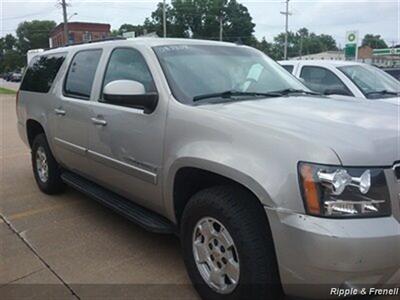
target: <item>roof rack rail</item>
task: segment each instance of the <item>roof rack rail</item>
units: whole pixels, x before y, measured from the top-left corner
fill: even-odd
[[[86,44],[89,44],[102,42],[118,40],[126,40],[126,38],[125,37],[121,37],[117,36],[119,37],[107,37],[103,39],[94,40],[83,42],[75,43],[66,45],[66,47],[71,46]]]
[[[120,40],[125,40],[128,38],[118,36],[116,37],[107,37],[103,39],[96,40],[84,42],[74,43],[61,46],[49,48],[44,48],[44,51],[52,50],[60,48],[74,46],[79,45],[96,43],[109,41]]]

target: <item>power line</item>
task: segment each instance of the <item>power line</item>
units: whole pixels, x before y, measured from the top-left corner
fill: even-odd
[[[12,17],[2,18],[3,21],[10,20],[24,19],[30,17],[39,15],[48,14],[54,11],[54,10],[44,9],[46,10],[39,11],[41,12],[34,13],[18,16]]]

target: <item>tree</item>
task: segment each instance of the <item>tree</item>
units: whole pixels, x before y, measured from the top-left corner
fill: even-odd
[[[220,29],[220,19],[222,19],[224,38],[225,41],[236,41],[240,38],[243,43],[248,44],[255,44],[255,39],[253,35],[255,25],[246,7],[234,0],[172,0],[171,5],[167,5],[166,10],[166,15],[167,31],[168,37],[180,37],[218,40]],[[163,33],[163,3],[158,3],[156,10],[152,13],[151,18],[146,20],[142,27],[148,31],[155,31],[161,37]]]
[[[55,28],[56,24],[54,21],[43,21],[35,20],[31,21],[26,21],[18,25],[16,32],[18,40],[18,47],[21,54],[26,55],[26,52],[31,49],[45,48],[49,48],[49,35],[51,30]]]
[[[21,68],[24,66],[25,62],[24,56],[20,54],[17,50],[11,50],[6,52],[5,52],[0,62],[0,73],[13,71]]]
[[[252,18],[248,10],[244,5],[240,4],[235,0],[230,0],[227,4],[223,11],[224,23],[223,21],[224,35],[224,40],[233,42],[239,39],[245,44],[249,45],[253,45],[257,42],[254,36],[253,36],[255,25],[252,21]]]
[[[268,43],[265,37],[263,37],[260,42],[258,40],[255,44],[254,47],[263,52],[268,54],[271,50],[272,44]]]
[[[8,34],[4,37],[3,42],[3,48],[6,51],[14,50],[16,48],[17,44],[17,39],[13,36],[14,35]]]
[[[291,57],[317,53],[327,51],[338,50],[336,42],[332,36],[324,34],[318,35],[309,31],[307,28],[302,28],[295,32],[288,32],[288,56]],[[277,59],[281,59],[283,56],[283,51],[277,50],[280,49],[284,49],[285,33],[281,33],[273,39],[277,48],[274,53],[277,57]],[[282,55],[279,54],[282,52]]]
[[[17,40],[12,34],[7,34],[5,37],[0,39],[0,73],[12,71],[22,67],[24,64],[24,58],[20,53],[17,48]]]
[[[363,39],[362,42],[362,46],[368,46],[374,49],[377,49],[388,48],[388,46],[384,40],[382,39],[380,35],[366,34]]]

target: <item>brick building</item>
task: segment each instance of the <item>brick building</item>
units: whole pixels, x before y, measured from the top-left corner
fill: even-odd
[[[86,42],[103,39],[110,36],[110,32],[111,26],[108,24],[97,23],[75,22],[68,22],[69,40],[69,44]],[[50,47],[57,47],[64,46],[66,43],[64,37],[64,25],[65,24],[61,23],[53,29],[50,33]]]
[[[361,46],[363,47],[359,47],[358,56],[358,61],[361,62],[371,64],[380,67],[399,67],[400,65],[400,55],[393,54],[383,55],[375,55],[374,53],[374,49],[368,46]]]

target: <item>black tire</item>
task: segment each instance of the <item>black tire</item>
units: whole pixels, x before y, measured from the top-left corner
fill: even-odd
[[[52,154],[46,138],[45,134],[40,134],[35,137],[32,145],[31,158],[33,171],[36,182],[41,191],[47,194],[57,194],[63,192],[65,188],[65,186],[61,178],[61,169],[59,165]],[[43,149],[46,157],[48,169],[48,173],[47,180],[42,180],[40,177],[38,172],[37,159],[36,160],[38,149]]]
[[[209,300],[237,300],[241,299],[264,300],[277,300],[283,297],[271,231],[268,222],[264,209],[258,200],[251,193],[239,187],[231,186],[219,186],[206,189],[199,192],[192,197],[184,210],[181,222],[181,241],[185,264],[190,278],[202,299]],[[197,223],[205,217],[210,217],[217,220],[228,230],[235,244],[238,253],[240,264],[239,280],[234,290],[227,294],[217,292],[208,285],[200,273],[195,261],[192,247],[193,233]]]

